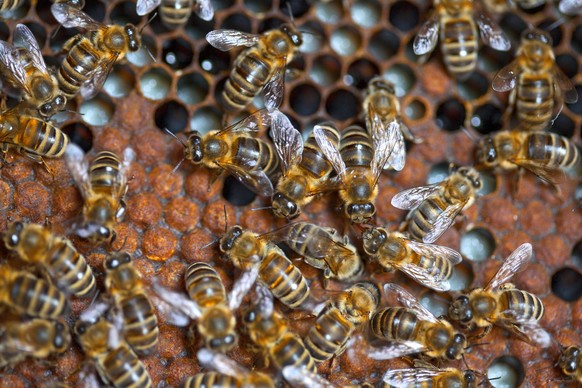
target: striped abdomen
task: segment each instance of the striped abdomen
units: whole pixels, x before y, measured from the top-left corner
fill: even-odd
[[[543,317],[544,311],[544,307],[540,299],[536,296],[528,292],[516,289],[511,289],[502,291],[499,297],[499,304],[498,309],[501,313],[501,319],[515,320],[515,315],[511,314],[503,314],[504,311],[510,311],[519,317],[528,320],[532,319],[538,321]]]
[[[257,47],[252,47],[240,53],[235,62],[229,77],[226,82],[222,94],[222,99],[225,109],[230,112],[236,112],[244,109],[260,91],[269,80],[272,75],[273,68],[267,57],[265,58],[263,51]]]
[[[230,376],[220,373],[210,371],[212,372],[199,373],[187,379],[184,385],[184,388],[239,388],[242,386],[240,380],[234,377]]]
[[[133,349],[137,354],[144,355],[148,355],[158,342],[159,332],[157,317],[154,309],[148,297],[142,293],[138,293],[122,300],[119,303],[123,313],[124,322],[123,333],[125,340]]]
[[[370,137],[365,129],[359,126],[353,125],[345,129],[342,134],[340,144],[340,154],[347,168],[354,167],[370,167],[372,161],[374,157],[374,148]]]
[[[525,73],[520,76],[517,86],[516,109],[517,115],[527,129],[533,131],[543,130],[548,126],[554,115],[554,93],[552,76],[549,74],[544,75],[530,74]]]
[[[89,169],[89,175],[92,192],[105,195],[111,197],[116,197],[121,190],[121,185],[123,180],[121,174],[121,162],[115,153],[108,151],[101,151],[93,160]]]
[[[476,66],[478,45],[477,36],[477,29],[475,24],[471,17],[466,17],[462,18],[447,18],[441,26],[441,51],[443,55],[444,61],[451,75],[460,80],[466,79],[474,70]]]
[[[94,72],[98,69],[101,60],[103,60],[102,55],[99,51],[87,37],[80,37],[70,49],[61,66],[57,75],[59,87],[63,94],[69,99],[75,97],[84,83],[92,77]]]
[[[263,140],[248,136],[239,136],[233,141],[231,151],[232,155],[232,163],[242,167],[248,170],[263,170],[268,176],[272,176],[277,173],[279,168],[278,161],[278,157],[271,146]]]
[[[274,345],[269,347],[269,353],[274,363],[279,370],[287,366],[303,367],[313,372],[316,371],[315,361],[307,350],[301,338],[294,334],[287,332],[279,339],[278,339]]]
[[[47,122],[27,116],[21,116],[19,120],[19,126],[15,135],[10,142],[22,148],[28,153],[39,156],[52,158],[62,156],[68,144],[68,136],[59,129],[51,124]]]
[[[333,168],[321,151],[315,139],[313,132],[311,132],[308,138],[304,143],[304,147],[302,155],[302,159],[299,166],[303,172],[304,172],[314,179],[324,179],[332,172]],[[336,149],[339,148],[340,140],[340,132],[332,125],[320,124],[320,127],[323,128],[327,135],[327,139],[329,139]]]
[[[538,132],[529,134],[528,133],[526,145],[527,152],[526,159],[539,162],[551,168],[572,169],[577,170],[580,166],[580,155],[576,146],[566,138],[556,134],[548,132]]]
[[[2,279],[7,283],[3,286],[7,288],[8,293],[7,298],[4,302],[10,305],[18,311],[35,317],[46,318],[56,318],[64,314],[66,306],[66,299],[64,294],[49,283],[30,274],[19,272],[6,279]]]
[[[418,207],[410,211],[407,217],[407,230],[411,239],[418,241],[423,241],[423,237],[432,230],[437,219],[448,207],[455,205],[452,201],[454,198],[440,194],[433,195],[424,200]]]
[[[291,261],[287,258],[279,248],[273,245],[269,249],[268,253],[260,265],[259,272],[259,276],[261,280],[270,290],[277,299],[290,308],[298,308],[308,297],[310,292],[306,281],[298,268],[293,265]]]
[[[410,262],[421,268],[425,269],[436,281],[440,281],[448,279],[452,276],[453,267],[450,261],[442,256],[436,254],[433,258],[428,258],[418,254],[412,252]]]
[[[400,307],[390,307],[381,309],[375,312],[370,319],[370,327],[373,334],[379,338],[391,341],[395,340],[404,341],[413,341],[417,339],[420,323],[416,315],[406,308]]]
[[[305,340],[305,346],[317,364],[323,362],[342,352],[347,342],[355,328],[354,324],[345,319],[337,308],[333,307],[328,309],[318,317],[314,324],[309,331]]]
[[[92,295],[96,287],[95,279],[91,269],[87,264],[85,257],[80,254],[74,247],[70,241],[56,236],[47,255],[46,263],[51,274],[59,287],[63,287],[65,291],[79,297],[83,297]]]
[[[162,0],[159,8],[160,16],[164,25],[172,29],[178,28],[186,24],[192,12],[193,0]]]
[[[131,350],[127,346],[123,345],[111,351],[98,361],[98,366],[100,370],[100,374],[104,376],[116,387],[148,388],[153,387],[150,377],[144,365]]]
[[[21,5],[24,4],[24,0],[4,0],[0,2],[0,12],[8,11],[11,10],[15,9]]]
[[[214,268],[208,264],[203,262],[197,262],[189,266],[185,275],[185,282],[187,291],[191,299],[197,303],[200,307],[205,308],[217,305],[222,303],[226,303],[227,299],[225,288],[220,277]]]

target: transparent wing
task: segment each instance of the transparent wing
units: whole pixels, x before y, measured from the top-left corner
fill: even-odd
[[[461,254],[453,249],[439,245],[422,243],[410,240],[408,241],[408,245],[412,250],[420,255],[428,258],[432,258],[441,257],[446,259],[453,265],[459,264],[462,260]]]
[[[529,159],[509,159],[509,161],[529,171],[535,175],[540,179],[546,183],[556,188],[558,184],[563,182],[566,176],[564,170],[551,166],[546,163],[541,162]]]
[[[214,47],[222,51],[227,51],[235,47],[242,46],[250,47],[256,44],[260,39],[260,35],[248,33],[236,30],[223,29],[219,30],[214,30],[209,32],[206,36],[206,40]]]
[[[488,17],[482,13],[478,13],[475,18],[475,20],[479,28],[481,35],[481,37],[485,44],[496,50],[501,51],[507,51],[511,48],[511,44],[508,38],[498,25],[495,23]]]
[[[36,39],[28,27],[23,24],[18,24],[15,29],[13,37],[13,43],[15,47],[20,47],[26,49],[30,53],[31,59],[35,68],[44,73],[48,74],[48,70],[42,55],[40,48]]]
[[[398,387],[408,387],[413,386],[417,382],[424,382],[431,381],[435,377],[443,373],[443,370],[436,368],[410,368],[408,369],[388,370],[384,376],[383,381],[391,386]]]
[[[556,84],[559,89],[558,91],[560,95],[566,103],[575,103],[578,99],[578,94],[574,86],[570,80],[564,72],[554,63],[552,70],[554,80]]]
[[[203,348],[198,351],[197,356],[199,363],[206,368],[216,371],[229,376],[240,378],[241,375],[245,375],[249,373],[249,371],[241,365],[228,357],[224,354]]]
[[[394,342],[386,346],[374,348],[370,348],[368,352],[368,357],[377,360],[386,360],[400,357],[424,351],[426,348],[421,344],[417,342],[409,341],[404,341],[402,342]]]
[[[531,258],[533,254],[532,244],[524,243],[514,250],[506,259],[500,268],[484,289],[487,290],[494,290],[511,279],[515,273],[519,272],[523,267]]]
[[[386,165],[397,171],[403,170],[405,159],[405,146],[403,137],[398,122],[395,120],[391,122],[385,127],[381,119],[374,109],[371,104],[369,108],[371,119],[371,128],[369,128],[372,139],[374,151],[374,157],[371,164],[372,175],[378,177]]]
[[[334,385],[317,373],[313,372],[305,367],[300,367],[292,365],[284,367],[282,372],[285,379],[291,386],[296,387],[325,388],[333,388]]]
[[[21,87],[26,88],[26,72],[21,63],[19,58],[20,58],[18,50],[8,43],[4,41],[0,41],[0,60],[9,70]],[[25,91],[30,94],[28,90]]]
[[[142,16],[147,14],[151,12],[157,7],[160,5],[162,0],[137,0],[136,7],[136,11],[139,16]]]
[[[272,317],[274,310],[274,305],[273,296],[271,292],[264,284],[258,283],[255,289],[256,295],[256,299],[255,304],[264,317]]]
[[[179,326],[184,326],[188,324],[187,320],[185,324],[179,324],[183,321],[178,315],[180,313],[193,320],[197,319],[202,315],[202,311],[197,303],[186,297],[184,294],[171,291],[161,286],[156,282],[153,283],[153,288],[156,293],[167,305],[165,307],[163,303],[157,305],[158,310],[167,313],[165,314],[170,320],[177,319],[172,321],[175,324]]]
[[[257,111],[237,122],[231,125],[220,130],[216,135],[221,136],[227,133],[238,132],[236,131],[254,133],[259,132],[265,129],[271,125],[271,117],[270,113],[266,109],[262,109]]]
[[[445,291],[449,291],[451,286],[448,280],[440,276],[440,273],[435,274],[430,272],[426,269],[410,263],[400,265],[396,265],[396,267],[409,276],[421,284],[427,287],[441,292]]]
[[[88,99],[92,98],[100,91],[108,76],[112,68],[118,57],[118,54],[112,55],[107,60],[100,62],[97,68],[90,78],[84,83],[82,85],[80,89],[80,93],[83,98]]]
[[[511,332],[521,340],[532,345],[546,348],[550,346],[552,342],[550,334],[540,326],[538,321],[534,319],[525,319],[519,316],[514,316],[513,318],[503,319],[497,319],[494,323],[503,327]],[[511,311],[505,311],[501,314],[508,315],[515,315],[515,312]]]
[[[559,8],[560,12],[565,14],[572,15],[576,15],[582,13],[582,0],[561,0],[559,4]]]
[[[518,62],[519,61],[515,60],[510,63],[498,71],[494,77],[492,81],[492,87],[495,91],[502,92],[506,92],[514,89],[516,85],[516,81],[518,76],[521,71],[521,67]]]
[[[412,309],[419,319],[435,323],[439,322],[437,318],[420,303],[417,298],[400,286],[394,283],[389,283],[383,286],[386,293],[390,292],[396,294],[398,302],[407,308]]]
[[[322,152],[328,160],[333,167],[336,172],[342,179],[345,177],[346,167],[344,162],[341,157],[339,150],[331,140],[327,136],[327,132],[323,127],[319,125],[315,125],[313,129],[313,133],[316,141]]]
[[[273,185],[266,173],[262,170],[247,170],[237,165],[229,163],[221,163],[215,162],[223,169],[233,176],[249,189],[258,195],[270,197],[273,195],[274,191]]]
[[[202,20],[209,21],[213,19],[214,15],[214,9],[210,0],[195,0],[194,7],[194,11]]]
[[[276,149],[278,155],[282,163],[283,175],[292,167],[298,165],[301,161],[303,150],[303,139],[301,134],[292,124],[286,115],[278,110],[271,112],[272,120],[270,134]]]
[[[241,276],[238,280],[233,286],[228,298],[229,302],[229,308],[233,311],[237,309],[240,305],[243,299],[248,293],[251,288],[255,283],[258,276],[259,270],[259,266],[253,266],[250,270],[243,272]]]
[[[55,19],[63,26],[67,28],[75,28],[75,27],[91,31],[95,31],[106,28],[108,26],[96,21],[84,12],[65,3],[53,3],[51,6],[51,11]]]
[[[430,196],[438,192],[441,188],[441,184],[434,184],[436,185],[421,186],[405,190],[398,193],[392,198],[391,202],[392,206],[400,209],[407,210],[415,208],[426,199]]]
[[[446,230],[448,230],[453,223],[456,217],[463,208],[468,201],[464,201],[448,207],[437,217],[431,229],[423,238],[423,243],[432,243],[436,241]]]
[[[79,146],[71,142],[67,146],[64,156],[66,164],[75,182],[79,188],[84,198],[86,197],[90,188],[90,182],[88,173],[89,167],[88,163],[85,160],[85,155],[83,150]]]
[[[422,26],[419,31],[414,40],[413,45],[413,50],[416,55],[422,55],[426,54],[430,52],[435,48],[438,38],[438,34],[440,25],[439,16],[438,14],[434,13]]]
[[[263,87],[265,107],[270,111],[273,111],[278,108],[281,104],[283,100],[284,92],[284,79],[286,58],[281,58],[277,63],[273,71],[273,74],[267,83]]]
[[[110,307],[110,304],[104,301],[100,301],[92,304],[85,310],[80,314],[79,319],[84,322],[93,323],[97,322],[98,319],[104,315]]]

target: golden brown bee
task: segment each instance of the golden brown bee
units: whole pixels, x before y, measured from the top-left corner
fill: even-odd
[[[105,283],[107,291],[113,298],[123,318],[123,335],[126,341],[138,355],[149,355],[158,342],[159,333],[158,322],[153,305],[146,292],[144,282],[140,274],[133,264],[130,255],[126,253],[116,253],[108,256],[105,262],[106,278]]]
[[[579,173],[582,159],[576,145],[563,136],[548,132],[502,131],[481,138],[476,148],[475,164],[477,168],[490,169],[498,167],[505,170],[513,170],[521,167],[533,173],[543,181],[550,184],[555,188],[561,180],[564,172],[575,174]]]
[[[115,387],[135,387],[152,388],[153,386],[151,379],[144,365],[137,356],[119,335],[116,327],[102,318],[96,321],[85,318],[82,313],[80,320],[76,323],[74,328],[77,339],[85,354],[90,357],[95,365],[98,372],[102,379]]]
[[[415,360],[415,368],[391,370],[387,371],[383,378],[383,382],[388,386],[392,387],[413,388],[444,387],[477,388],[477,379],[474,372],[470,370],[461,371],[455,368],[437,368],[426,362]]]
[[[68,349],[71,339],[69,328],[63,322],[43,319],[35,319],[24,321],[19,317],[17,319],[7,318],[4,314],[0,329],[0,368],[18,363],[27,357],[40,358],[44,358],[56,353],[62,353]]]
[[[558,361],[558,365],[562,370],[564,374],[572,378],[572,380],[577,381],[582,383],[582,362],[581,351],[580,347],[576,346],[570,346],[562,351],[560,357]]]
[[[423,285],[438,291],[446,291],[450,290],[449,280],[452,275],[453,266],[462,261],[462,256],[454,250],[447,247],[413,241],[400,232],[389,232],[385,229],[372,227],[363,232],[363,250],[383,267],[389,270],[398,269]]]
[[[281,162],[283,175],[279,180],[274,194],[272,198],[272,206],[274,214],[279,217],[290,219],[296,218],[307,204],[311,202],[320,189],[327,181],[333,169],[318,146],[313,131],[304,143],[300,132],[295,129],[287,117],[279,111],[271,112],[272,120],[270,134]],[[340,133],[331,122],[318,125],[320,131],[325,132],[329,140],[335,148],[339,148]]]
[[[223,388],[237,387],[275,388],[274,382],[271,377],[266,374],[260,372],[248,370],[223,354],[205,349],[200,349],[197,354],[199,364],[207,368],[216,370],[214,371],[200,373],[187,379],[183,388],[225,387]]]
[[[313,131],[318,144],[324,154],[331,163],[339,178],[337,188],[344,207],[345,214],[353,223],[364,223],[369,221],[376,213],[375,202],[378,192],[378,180],[385,164],[398,171],[403,169],[405,161],[405,148],[397,121],[393,121],[385,127],[379,116],[375,114],[375,118],[368,132],[359,126],[350,126],[343,131],[340,143],[340,148],[335,147],[333,140],[329,138],[329,132],[320,127],[315,127]]]
[[[85,160],[83,151],[77,146],[72,144],[67,148],[66,157],[67,164],[84,198],[83,221],[81,225],[77,225],[75,233],[83,238],[87,238],[96,243],[107,241],[113,242],[116,236],[115,229],[116,224],[123,219],[126,207],[124,199],[127,191],[127,172],[131,163],[135,158],[135,152],[129,147],[124,152],[123,163],[116,154],[110,151],[100,151],[89,166]]]
[[[271,294],[264,285],[259,285],[257,288],[257,296],[254,303],[244,314],[243,319],[251,339],[255,344],[261,348],[279,370],[289,366],[293,366],[306,369],[311,372],[315,372],[316,368],[314,360],[306,348],[301,338],[297,335],[289,330],[284,318],[274,310],[273,302]]]
[[[112,25],[106,25],[96,21],[79,9],[69,3],[56,3],[51,5],[51,11],[55,19],[66,28],[78,28],[88,31],[90,34],[78,34],[66,42],[63,49],[67,54],[57,74],[57,79],[61,90],[68,99],[72,98],[80,92],[83,98],[87,99],[97,94],[115,62],[124,58],[127,53],[137,51],[141,45],[140,33],[134,25],[128,23],[124,26]]]
[[[291,308],[297,308],[309,297],[310,293],[308,284],[298,268],[288,259],[280,248],[262,236],[236,225],[230,228],[220,240],[220,249],[233,263],[239,269],[248,273],[250,278],[258,276],[259,280],[268,288],[279,301]]]
[[[278,108],[282,100],[284,92],[284,74],[286,64],[291,61],[302,42],[302,34],[291,24],[283,24],[277,29],[270,30],[260,34],[253,34],[235,30],[216,30],[209,32],[206,36],[207,41],[216,48],[223,51],[227,51],[235,47],[244,46],[249,47],[239,54],[234,63],[230,76],[226,82],[222,95],[222,104],[227,112],[234,113],[243,110],[262,89],[264,90],[265,105],[270,111]]]
[[[404,307],[391,307],[378,310],[373,314],[370,320],[370,328],[373,335],[383,340],[390,341],[388,346],[374,349],[368,356],[375,359],[389,359],[420,352],[430,357],[452,360],[460,359],[464,353],[466,346],[466,337],[454,330],[452,326],[448,321],[437,318],[424,307],[416,298],[401,287],[395,284],[389,283],[384,286],[385,291],[396,293],[398,300]]]
[[[359,326],[368,321],[373,312],[377,309],[380,302],[380,292],[377,286],[369,282],[361,282],[354,285],[341,293],[327,304],[319,314],[304,340],[305,346],[315,361],[321,363],[335,356],[339,356],[345,351],[348,341]]]
[[[143,16],[153,11],[156,7],[160,6],[159,11],[161,19],[164,25],[171,29],[179,28],[185,25],[190,17],[194,5],[194,12],[202,19],[206,21],[212,20],[214,16],[214,8],[209,0],[137,0],[136,9],[138,15]]]
[[[79,297],[87,297],[92,295],[96,288],[95,278],[90,267],[87,263],[85,257],[79,253],[68,239],[54,235],[51,231],[40,225],[15,222],[9,225],[3,237],[5,245],[8,249],[14,251],[24,261],[38,265],[45,269],[59,289],[68,294],[72,294]]]
[[[446,179],[439,183],[431,185],[417,187],[405,190],[395,195],[391,202],[394,207],[401,209],[410,210],[406,218],[406,225],[409,236],[412,240],[421,241],[425,243],[433,243],[451,226],[455,218],[461,211],[470,207],[474,202],[481,187],[480,174],[473,167],[463,167],[457,168],[451,165],[450,174]]]
[[[489,19],[477,6],[472,0],[434,0],[434,12],[427,22],[421,27],[414,41],[413,46],[415,54],[420,55],[428,54],[434,49],[439,38],[441,43],[441,50],[447,70],[458,80],[466,80],[475,69],[477,63],[478,39],[477,26],[484,43],[496,50],[507,51],[511,48],[510,42],[498,25]]]
[[[480,337],[484,336],[491,330],[493,325],[498,325],[509,330],[520,339],[531,344],[548,347],[551,340],[549,334],[539,326],[539,321],[544,315],[544,306],[540,299],[536,296],[528,292],[516,289],[512,284],[507,283],[530,259],[532,255],[532,245],[526,242],[512,252],[485,288],[476,288],[467,295],[463,295],[456,298],[449,308],[448,316],[451,320],[458,321],[471,328],[479,327],[484,329]]]
[[[0,62],[5,66],[4,75],[8,75],[8,82],[12,81],[24,93],[23,97],[27,104],[36,108],[43,118],[47,119],[58,111],[63,110],[67,101],[59,89],[56,77],[49,72],[44,61],[39,45],[29,28],[22,24],[18,24],[14,31],[13,46],[0,40]]]
[[[401,135],[408,141],[415,143],[421,143],[423,140],[415,136],[405,124],[402,120],[400,103],[395,93],[394,85],[384,79],[380,76],[376,76],[369,81],[368,86],[365,92],[362,107],[365,114],[367,128],[371,128],[376,119],[375,114],[379,117],[384,126],[387,127],[391,122],[396,121],[399,127]]]
[[[537,29],[530,29],[523,32],[520,46],[516,54],[516,59],[498,72],[493,79],[492,84],[493,89],[500,92],[511,91],[508,112],[515,106],[517,117],[520,122],[519,127],[529,131],[538,131],[543,130],[549,126],[562,109],[563,101],[570,103],[576,102],[578,98],[576,90],[571,82],[556,64],[555,57],[552,47],[552,39],[548,32]]]
[[[64,314],[67,308],[67,300],[65,294],[60,291],[50,283],[33,275],[23,271],[18,271],[6,265],[0,266],[0,302],[7,305],[18,313],[40,318],[55,319]]]
[[[201,164],[217,173],[215,178],[224,171],[232,175],[252,191],[260,195],[269,196],[273,195],[273,186],[269,177],[275,175],[278,168],[278,159],[270,144],[256,137],[257,132],[270,124],[269,114],[264,110],[260,110],[238,122],[221,130],[213,130],[202,136],[198,131],[190,132],[187,141],[183,142],[170,132],[184,147],[184,158],[195,164]]]

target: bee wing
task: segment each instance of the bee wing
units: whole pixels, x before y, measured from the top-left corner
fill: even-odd
[[[224,354],[203,348],[198,351],[197,356],[199,363],[206,368],[213,370],[232,377],[239,377],[248,374],[248,370]]]
[[[233,124],[220,130],[216,135],[220,136],[230,132],[251,132],[253,133],[261,131],[265,129],[271,125],[271,117],[270,112],[265,109],[261,109]]]
[[[490,281],[485,288],[485,290],[494,290],[511,279],[515,273],[519,272],[527,262],[531,259],[533,252],[532,245],[528,243],[524,243],[514,250],[506,259],[495,275]]]
[[[75,27],[91,31],[95,31],[106,28],[107,26],[94,20],[88,15],[82,11],[65,3],[53,3],[51,6],[51,11],[55,19],[65,28],[71,28]]]
[[[428,53],[432,51],[435,47],[438,39],[438,35],[440,24],[440,19],[438,13],[433,13],[433,15],[423,24],[415,38],[413,44],[413,50],[416,55],[423,55]]]
[[[157,304],[157,308],[174,324],[178,326],[186,326],[189,322],[189,320],[196,320],[202,315],[202,311],[197,303],[185,296],[184,294],[171,291],[161,286],[155,281],[152,287],[163,303]]]
[[[564,72],[554,63],[552,68],[552,72],[554,80],[557,85],[559,94],[565,102],[570,103],[575,103],[578,99],[578,94],[574,86],[570,80]]]
[[[278,110],[274,110],[271,114],[271,118],[272,118],[270,134],[276,149],[278,155],[282,163],[283,173],[284,174],[292,167],[298,165],[301,161],[303,150],[303,139],[301,134],[292,124],[286,115]]]
[[[423,243],[432,243],[436,241],[446,230],[448,230],[453,223],[456,217],[463,208],[468,201],[464,201],[448,207],[437,217],[432,228],[423,238]]]
[[[86,309],[80,314],[79,319],[84,322],[93,323],[97,321],[101,316],[103,316],[110,307],[110,305],[107,301],[100,300],[100,301],[93,303]]]
[[[243,272],[241,276],[238,280],[233,286],[228,298],[229,302],[229,306],[230,310],[236,310],[240,305],[243,299],[247,294],[251,288],[255,283],[258,276],[259,270],[259,266],[253,266],[250,270]]]
[[[250,190],[259,195],[270,197],[273,195],[274,191],[272,183],[266,173],[262,170],[246,170],[237,165],[229,163],[222,163],[216,162],[219,166],[232,175]]]
[[[384,285],[384,290],[386,293],[391,292],[396,294],[398,302],[405,307],[412,309],[417,316],[422,320],[423,320],[435,323],[438,322],[438,319],[418,301],[418,299],[411,294],[400,286],[394,283],[389,283]]]
[[[580,14],[582,11],[582,0],[561,0],[559,4],[559,9],[561,13],[569,15],[573,15]]]
[[[291,386],[300,387],[323,388],[332,388],[335,386],[320,375],[304,367],[290,365],[283,368],[282,372],[285,379]]]
[[[443,373],[443,369],[421,367],[423,368],[415,368],[392,370],[388,370],[383,377],[383,381],[390,386],[399,387],[407,387],[414,386],[414,383],[419,382],[431,381],[435,377]]]
[[[273,296],[270,290],[262,283],[258,283],[255,289],[256,293],[256,298],[255,303],[261,313],[266,317],[271,317],[273,313],[274,309],[274,305]]]
[[[278,108],[281,104],[283,100],[284,92],[284,79],[286,59],[284,58],[279,60],[278,60],[273,71],[273,74],[269,80],[263,88],[265,106],[269,111],[273,111]]]
[[[40,48],[36,39],[30,30],[26,25],[22,24],[18,24],[15,29],[13,37],[13,43],[15,47],[20,47],[26,49],[30,53],[31,57],[34,67],[44,73],[49,73],[47,68],[41,52]]]
[[[518,75],[521,71],[521,67],[518,62],[519,61],[515,60],[510,63],[498,71],[495,75],[492,81],[492,86],[493,90],[500,92],[506,92],[511,90],[515,88],[516,84],[516,79]]]
[[[424,256],[429,258],[442,257],[446,259],[453,265],[459,264],[462,260],[461,254],[453,249],[443,246],[432,244],[427,244],[414,241],[408,241],[408,246],[414,251],[420,255]]]
[[[194,8],[194,12],[203,20],[208,21],[212,20],[214,16],[214,9],[210,0],[195,0]]]
[[[154,10],[154,9],[160,5],[162,0],[137,0],[136,7],[136,11],[137,15],[142,16],[147,14]]]
[[[427,198],[435,193],[439,191],[441,186],[438,183],[433,185],[421,186],[405,190],[398,193],[392,198],[391,203],[394,207],[405,210],[413,209],[419,205]]]
[[[439,273],[435,274],[430,272],[426,269],[410,263],[401,265],[395,264],[396,267],[419,283],[427,287],[441,292],[450,290],[451,286],[448,279],[441,278]]]
[[[66,164],[75,182],[79,188],[83,197],[86,197],[90,189],[90,182],[88,173],[89,167],[88,163],[85,160],[85,155],[82,149],[74,143],[70,142],[67,146],[64,156]]]
[[[398,121],[394,120],[385,127],[381,119],[371,104],[368,110],[371,124],[369,129],[373,144],[374,152],[374,157],[371,164],[371,169],[374,176],[378,177],[386,165],[397,171],[401,171],[404,167],[405,161],[405,147],[404,140]]]
[[[327,132],[323,127],[319,125],[315,125],[313,129],[313,133],[316,141],[320,149],[325,156],[328,160],[336,172],[342,179],[345,177],[346,167],[338,148],[334,144],[327,136]]]
[[[417,342],[411,341],[402,341],[400,342],[393,342],[386,346],[375,348],[370,348],[367,354],[371,358],[377,360],[385,360],[402,357],[407,355],[421,352],[427,348],[421,344]]]
[[[10,71],[14,79],[19,83],[21,87],[25,88],[27,93],[30,94],[29,90],[26,87],[26,72],[22,65],[20,61],[20,56],[17,49],[8,43],[4,41],[0,41],[0,60]]]
[[[497,23],[493,22],[490,18],[481,12],[478,12],[475,18],[475,20],[479,28],[481,35],[481,37],[485,44],[496,50],[501,51],[507,51],[511,48],[511,44],[508,38],[502,30]]]
[[[508,315],[514,315],[514,317],[510,319],[498,319],[494,322],[510,331],[520,339],[523,341],[535,346],[539,346],[543,348],[546,348],[550,346],[552,342],[550,334],[540,326],[538,321],[534,319],[525,319],[516,315],[514,311],[506,310],[501,314]]]
[[[93,97],[100,91],[112,68],[118,57],[118,54],[112,55],[106,60],[101,62],[97,68],[94,72],[85,83],[82,84],[80,91],[81,96],[85,99],[89,99]]]
[[[236,30],[224,29],[210,31],[206,36],[206,40],[214,47],[222,51],[227,51],[235,47],[242,46],[250,47],[259,42],[261,36],[257,34],[252,34]]]

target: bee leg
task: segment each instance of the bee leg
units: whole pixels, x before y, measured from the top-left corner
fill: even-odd
[[[491,325],[484,327],[481,333],[473,338],[480,339],[486,336],[491,331],[493,326]]]
[[[508,103],[508,105],[502,117],[502,123],[504,123],[506,127],[509,127],[510,121],[515,103],[516,97],[516,89],[514,88],[510,93]]]
[[[210,171],[210,175],[208,183],[207,191],[210,191],[212,186],[220,176],[222,173],[222,171],[218,169],[216,170],[212,170]]]

